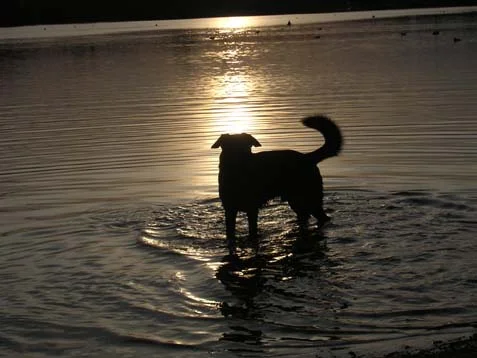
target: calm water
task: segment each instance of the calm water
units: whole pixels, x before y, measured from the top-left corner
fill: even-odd
[[[0,43],[0,220],[0,355],[24,357],[66,356],[131,357],[146,355],[166,357],[249,357],[290,356],[349,357],[351,352],[371,357],[412,347],[431,347],[433,342],[472,335],[477,325],[476,235],[477,186],[477,20],[475,16],[438,16],[321,23],[304,22],[292,15],[293,26],[271,25],[269,17],[227,23],[231,26],[166,29],[164,24],[146,31],[88,36],[3,39]],[[240,222],[241,247],[238,258],[227,257],[222,210],[217,195],[218,151],[209,148],[222,132],[248,131],[261,141],[264,149],[291,148],[308,152],[322,144],[317,133],[301,126],[300,118],[315,113],[329,114],[342,128],[346,143],[342,155],[321,165],[332,224],[321,231],[312,230],[309,237],[299,236],[293,214],[284,203],[273,202],[261,212],[260,225],[263,235],[258,252],[246,242],[246,223]],[[32,28],[32,37],[51,29]]]

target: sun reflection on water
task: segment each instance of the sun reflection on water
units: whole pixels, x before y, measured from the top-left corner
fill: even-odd
[[[223,76],[217,80],[214,90],[214,96],[216,104],[216,111],[214,111],[214,121],[213,125],[216,130],[221,133],[239,133],[246,132],[250,130],[254,121],[254,117],[253,113],[250,109],[249,100],[249,90],[253,83],[250,78],[244,75],[232,73]]]
[[[253,65],[256,60],[256,50],[248,43],[234,40],[232,35],[232,41],[225,42],[218,46],[212,44],[206,54],[211,70],[205,84],[207,91],[208,101],[203,107],[203,129],[207,134],[204,138],[204,147],[208,151],[200,163],[196,162],[202,174],[195,177],[195,184],[203,190],[216,189],[217,177],[216,177],[218,157],[217,151],[210,151],[210,147],[221,134],[248,133],[255,135],[263,130],[264,123],[259,120],[261,106],[260,102],[264,86],[263,79]],[[233,18],[221,19],[227,22],[228,26],[234,31],[235,26],[249,24],[243,19]]]

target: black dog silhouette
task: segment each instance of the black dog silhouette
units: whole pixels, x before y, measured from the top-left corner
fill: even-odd
[[[251,146],[257,147],[262,146],[254,137],[246,133],[230,135],[223,133],[211,148],[222,148],[219,167],[219,195],[225,212],[226,228],[226,235],[230,242],[234,239],[237,213],[241,211],[247,214],[250,237],[256,237],[258,212],[261,207],[273,198],[280,197],[283,201],[287,201],[297,215],[300,225],[306,225],[310,215],[315,216],[320,226],[330,220],[323,209],[323,187],[322,178],[317,164],[327,158],[335,156],[340,152],[342,144],[342,137],[338,126],[326,116],[312,116],[304,119],[303,124],[318,131],[324,136],[325,142],[321,147],[311,153],[302,153],[291,150],[266,151],[252,154]]]

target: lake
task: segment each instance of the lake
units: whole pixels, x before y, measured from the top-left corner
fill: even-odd
[[[471,342],[477,326],[477,263],[475,259],[477,223],[477,15],[452,13],[463,9],[440,9],[427,16],[421,11],[380,12],[122,23],[35,26],[0,30],[0,219],[0,355],[11,357],[131,357],[150,355],[165,357],[349,357],[353,355],[375,357],[422,350],[444,349],[458,338]],[[260,243],[257,249],[248,241],[246,220],[240,216],[238,257],[228,256],[223,215],[217,188],[219,150],[210,148],[221,133],[249,132],[264,146],[257,150],[288,149],[311,152],[323,143],[319,134],[301,125],[301,118],[316,113],[329,115],[341,128],[344,138],[343,153],[320,164],[325,186],[325,206],[333,222],[303,238],[288,204],[274,200],[259,213]]]

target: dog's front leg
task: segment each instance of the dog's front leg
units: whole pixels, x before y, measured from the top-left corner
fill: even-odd
[[[257,225],[258,219],[258,210],[250,210],[246,212],[248,213],[247,214],[249,229],[249,237],[253,239],[257,237],[258,233],[258,228],[257,230],[258,224]]]
[[[226,230],[227,244],[231,255],[235,253],[236,247],[235,231],[237,214],[237,210],[233,210],[227,209],[225,212]]]
[[[227,209],[225,211],[226,231],[226,235],[229,240],[235,239],[235,230],[236,226],[237,210]]]

